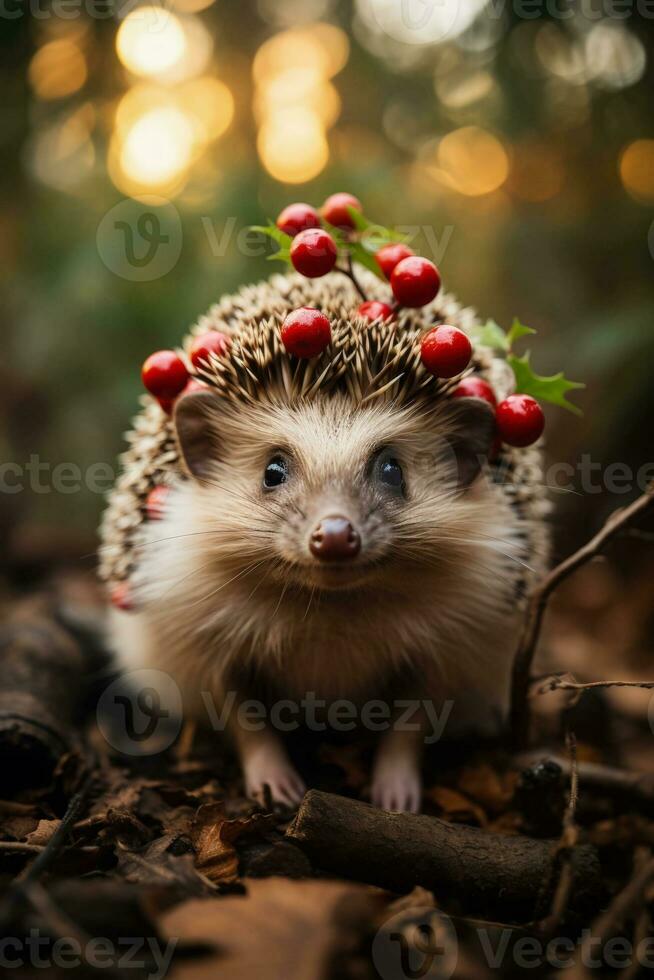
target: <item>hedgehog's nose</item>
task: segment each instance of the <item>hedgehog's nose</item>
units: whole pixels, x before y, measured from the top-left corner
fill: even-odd
[[[355,557],[359,552],[361,547],[360,535],[348,519],[337,515],[323,518],[311,534],[310,543],[310,550],[317,559],[328,562],[349,560]]]

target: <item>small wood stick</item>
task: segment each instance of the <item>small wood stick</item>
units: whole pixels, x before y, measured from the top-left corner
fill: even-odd
[[[526,744],[529,730],[530,712],[528,697],[532,664],[540,634],[543,619],[549,599],[558,586],[577,570],[603,551],[611,540],[650,508],[654,502],[654,485],[650,485],[647,490],[628,507],[615,511],[596,535],[580,549],[553,569],[531,593],[528,604],[522,633],[514,659],[512,682],[511,711],[511,729],[514,742],[519,748]]]

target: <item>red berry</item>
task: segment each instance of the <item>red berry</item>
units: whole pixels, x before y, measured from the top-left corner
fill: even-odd
[[[313,228],[297,233],[290,250],[291,261],[297,271],[308,278],[315,278],[323,276],[332,270],[337,260],[337,249],[334,240],[329,233],[321,229]]]
[[[397,264],[405,258],[410,257],[415,255],[412,249],[402,243],[392,243],[384,246],[377,251],[375,258],[386,278],[390,279],[392,273]]]
[[[481,377],[473,375],[462,379],[452,393],[452,397],[474,397],[486,400],[495,409],[497,402],[493,389],[490,384]]]
[[[278,228],[289,236],[294,237],[300,232],[307,229],[320,227],[320,218],[316,210],[308,204],[302,203],[294,203],[285,207],[279,215],[276,222]]]
[[[370,322],[381,318],[385,320],[394,318],[394,310],[387,304],[379,301],[371,300],[360,304],[356,311],[358,315]]]
[[[542,435],[545,424],[544,414],[539,404],[533,397],[523,394],[512,394],[499,404],[496,416],[499,435],[504,442],[514,447],[524,447],[533,443]]]
[[[164,413],[171,416],[173,410],[176,399],[161,398],[157,398],[157,402]]]
[[[421,359],[428,371],[438,378],[451,378],[461,373],[469,364],[472,354],[471,342],[465,333],[457,328],[447,325],[441,325],[433,328],[424,335],[421,342]]]
[[[327,198],[322,207],[321,212],[324,219],[333,226],[345,229],[355,229],[355,224],[348,210],[348,206],[362,213],[363,209],[361,202],[357,198],[350,194],[345,192],[340,192],[334,194]]]
[[[192,363],[195,368],[199,368],[203,362],[208,362],[210,353],[221,357],[227,351],[230,341],[227,335],[217,330],[212,330],[195,338],[191,344],[190,353],[190,358]]]
[[[159,399],[167,400],[174,399],[186,385],[189,375],[186,366],[179,356],[173,350],[162,350],[154,353],[147,358],[142,367],[141,373],[143,384],[150,393]]]
[[[165,511],[166,500],[170,492],[170,488],[164,485],[158,485],[151,490],[146,499],[145,509],[148,520],[159,520],[163,518]]]
[[[132,611],[135,607],[128,582],[123,581],[116,584],[112,589],[110,595],[110,601],[114,607],[123,611]]]
[[[401,260],[394,268],[390,280],[392,290],[396,299],[401,305],[412,308],[421,307],[431,302],[435,297],[440,289],[441,279],[439,271],[433,263],[423,257],[415,256],[410,256]]]
[[[281,329],[281,339],[287,351],[291,354],[301,358],[311,358],[320,354],[329,344],[331,340],[331,330],[329,318],[315,308],[303,307],[293,311],[287,315]]]

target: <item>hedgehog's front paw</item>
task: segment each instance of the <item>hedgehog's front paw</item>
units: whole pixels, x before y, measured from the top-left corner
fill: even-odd
[[[372,803],[376,806],[389,811],[418,813],[421,805],[422,789],[422,781],[417,759],[412,753],[386,753],[382,747],[375,763],[372,777],[371,796]]]
[[[295,808],[300,802],[305,792],[304,783],[279,744],[267,741],[263,744],[249,747],[242,760],[245,783],[246,795],[261,804],[265,803],[267,785],[273,802]]]

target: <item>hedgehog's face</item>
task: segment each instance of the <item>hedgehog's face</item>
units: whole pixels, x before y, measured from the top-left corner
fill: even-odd
[[[451,549],[453,518],[460,526],[468,494],[461,492],[473,482],[492,435],[492,412],[477,400],[457,400],[437,411],[395,407],[382,401],[353,409],[344,396],[323,397],[297,406],[233,406],[206,392],[181,399],[176,412],[177,435],[188,469],[199,485],[201,500],[197,518],[215,528],[215,549],[224,563],[247,576],[246,568],[256,569],[271,582],[282,580],[305,589],[339,590],[388,585],[392,587],[400,572],[410,577],[436,559],[437,547]]]

